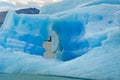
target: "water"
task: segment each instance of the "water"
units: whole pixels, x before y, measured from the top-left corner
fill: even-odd
[[[47,75],[41,75],[37,74],[39,75],[35,74],[37,75],[33,74],[0,74],[0,80],[91,80],[89,79],[81,78],[69,77],[61,76]]]

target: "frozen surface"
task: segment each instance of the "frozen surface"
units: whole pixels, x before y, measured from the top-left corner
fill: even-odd
[[[26,8],[22,9],[19,9],[15,11],[16,13],[21,14],[39,14],[40,10],[36,8]],[[5,18],[5,17],[8,12],[8,10],[6,11],[1,11],[0,9],[0,28],[3,23]],[[3,7],[2,8],[3,10]]]
[[[64,0],[63,2],[55,4],[52,4],[51,7],[55,7],[47,13],[47,10],[49,10],[49,7],[45,6],[41,9],[41,14],[33,15],[17,14],[13,11],[9,11],[7,15],[4,23],[0,29],[0,72],[3,73],[24,73],[55,75],[65,76],[69,76],[81,78],[97,79],[101,80],[105,79],[106,80],[111,79],[118,80],[120,75],[120,4],[119,6],[120,1],[118,0],[110,1],[112,0],[96,0],[81,2],[81,0],[70,0],[74,2],[68,3],[68,0]],[[55,55],[56,55],[58,59],[50,59],[39,56],[44,54],[45,50],[42,46],[45,41],[50,39],[49,38],[51,34],[52,35],[53,43],[52,41],[53,47],[53,51]],[[67,3],[72,5],[67,6]],[[55,9],[54,8],[59,8],[57,9],[59,10]],[[60,61],[60,60],[64,60],[65,61]],[[59,7],[62,6],[62,8]],[[64,9],[63,7],[64,4]]]
[[[20,51],[22,51],[32,54],[36,54],[43,55],[44,51],[45,51],[42,47],[44,41],[49,39],[49,30],[48,26],[49,22],[49,18],[48,16],[32,15],[27,15],[29,14],[23,15],[19,15],[13,11],[9,11],[7,15],[5,21],[0,30],[0,43],[4,48],[9,49]]]
[[[101,46],[101,42],[107,38],[107,32],[108,32],[119,27],[119,23],[116,18],[117,15],[115,14],[118,10],[119,12],[120,7],[119,5],[105,4],[102,4],[98,5],[88,7],[78,8],[76,9],[63,12],[53,15],[55,17],[54,22],[52,27],[53,31],[57,34],[59,43],[58,44],[57,50],[53,49],[55,50],[55,53],[58,57],[59,58],[63,60],[69,60],[82,55],[95,47],[100,46]],[[107,11],[108,10],[110,11]]]
[[[39,56],[36,56],[28,54],[21,52],[12,52],[8,50],[6,50],[2,48],[0,48],[1,52],[0,53],[0,72],[11,73],[26,73],[43,74],[59,75],[68,76],[84,78],[97,79],[119,79],[120,69],[120,61],[119,63],[120,55],[120,49],[117,48],[120,48],[120,28],[109,33],[107,37],[108,37],[108,39],[104,41],[103,40],[102,46],[98,47],[95,48],[91,50],[91,51],[84,55],[73,60],[65,62],[61,62],[56,60],[49,59],[49,60]],[[115,49],[117,50],[114,50]]]
[[[79,5],[88,3],[91,1],[89,0],[64,0],[58,3],[50,4],[42,7],[41,9],[41,13],[44,14],[53,14],[63,11],[68,10],[72,8],[74,8]]]
[[[61,2],[52,4],[44,6],[41,8],[41,13],[46,14],[53,14],[68,10],[73,9],[79,7],[80,7],[83,8],[81,7],[96,5],[108,3],[109,4],[115,4],[119,5],[120,4],[120,0],[113,0],[115,1],[107,0],[64,0]]]

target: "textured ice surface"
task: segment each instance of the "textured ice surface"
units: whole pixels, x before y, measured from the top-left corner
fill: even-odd
[[[117,29],[110,32],[109,32],[107,40],[106,40],[102,42],[102,46],[98,47],[97,47],[93,49],[89,52],[86,54],[82,56],[77,58],[70,61],[62,62],[55,60],[49,59],[49,60],[44,58],[40,56],[31,55],[21,52],[16,52],[18,51],[12,52],[8,50],[4,50],[3,48],[0,48],[1,52],[0,53],[0,72],[13,73],[27,73],[44,74],[59,75],[77,77],[83,78],[98,79],[114,79],[118,80],[119,79],[120,69],[120,61],[119,63],[120,57],[120,49],[117,48],[120,48],[120,29]]]
[[[57,3],[44,6],[43,6],[41,10],[42,10],[41,13],[46,14],[53,14],[68,10],[73,9],[78,7],[82,7],[95,5],[104,4],[115,4],[119,5],[120,3],[120,1],[118,0],[110,1],[112,0],[64,0],[61,2]]]
[[[41,12],[42,14],[34,15],[19,15],[14,12],[10,12],[8,13],[4,23],[0,29],[0,72],[5,73],[22,73],[45,74],[54,75],[69,76],[82,78],[97,79],[106,79],[104,80],[112,79],[117,80],[119,79],[120,71],[120,4],[119,6],[120,1],[118,0],[110,1],[112,0],[93,0],[87,3],[87,0],[84,2],[78,3],[77,5],[73,6],[74,2],[79,2],[82,0],[72,0],[71,5],[69,5],[66,9],[67,4],[66,3],[70,4],[71,3],[65,2],[58,3],[55,7],[55,4],[51,5],[51,7],[54,6],[54,7],[54,12],[52,10],[48,11],[48,16],[44,14],[43,13],[47,13],[46,11],[50,8],[43,7]],[[32,54],[36,54],[43,55],[45,50],[41,47],[44,41],[49,39],[49,34],[50,36],[49,29],[50,31],[52,28],[53,47],[54,45],[53,50],[57,57],[58,58],[62,60],[69,60],[64,62],[56,59],[48,59],[41,56],[35,55],[30,55]],[[61,5],[63,9],[62,11],[60,7]],[[65,4],[63,8],[63,3],[65,3]],[[31,47],[31,43],[32,45],[34,47]],[[60,6],[58,7],[57,7],[59,4]],[[55,8],[59,8],[56,10]],[[68,0],[63,0],[66,1]],[[38,48],[39,45],[39,50]],[[31,54],[26,54],[29,53]]]
[[[49,30],[48,26],[49,22],[49,18],[48,16],[36,15],[27,15],[29,14],[23,15],[22,14],[20,15],[18,14],[13,11],[9,11],[7,15],[5,21],[0,30],[0,44],[5,48],[9,48],[13,50],[23,51],[31,54],[36,54],[43,55],[44,51],[45,51],[42,47],[44,41],[49,39]]]
[[[53,31],[57,34],[59,42],[58,44],[58,48],[55,49],[57,49],[55,53],[57,54],[58,58],[62,59],[63,60],[69,60],[79,56],[82,55],[95,47],[100,46],[101,46],[101,42],[107,38],[106,36],[107,32],[111,31],[113,29],[118,28],[119,24],[119,23],[116,18],[116,12],[119,11],[120,7],[119,5],[105,4],[101,4],[99,5],[95,5],[88,7],[79,8],[72,10],[67,11],[59,13],[54,15],[56,17],[52,27]]]
[[[41,8],[41,13],[44,14],[53,14],[67,10],[74,8],[79,5],[85,4],[90,2],[90,0],[63,0],[62,2],[51,4],[44,6]]]
[[[21,14],[39,14],[40,10],[36,8],[26,8],[22,9],[16,10],[16,13]],[[0,11],[0,28],[3,23],[5,18],[5,17],[8,12],[9,11]],[[3,9],[3,8],[2,7],[2,9]]]

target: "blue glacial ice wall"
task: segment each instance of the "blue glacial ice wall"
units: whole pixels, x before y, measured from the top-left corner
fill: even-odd
[[[47,16],[34,15],[30,15],[26,14],[26,15],[23,14],[19,15],[13,11],[9,11],[7,15],[4,23],[0,29],[0,43],[4,48],[9,49],[20,51],[21,51],[32,54],[44,55],[42,54],[46,51],[45,50],[42,46],[44,41],[48,40],[49,38],[49,29],[48,25],[50,21],[49,22],[49,17]]]
[[[46,59],[40,56],[38,56],[27,54],[23,52],[19,51],[14,51],[12,52],[1,47],[0,48],[1,52],[0,53],[0,72],[9,73],[26,73],[31,74],[29,73],[36,74],[40,74],[57,75],[68,76],[82,78],[105,80],[112,79],[117,80],[119,79],[120,69],[120,49],[120,29],[116,29],[108,33],[107,38],[105,41],[103,41],[101,46],[93,49],[86,54],[82,56],[72,60],[64,62],[59,61],[52,59]]]
[[[65,19],[64,21],[64,19],[60,19],[59,21],[54,23],[52,27],[52,30],[55,31],[56,35],[57,33],[59,43],[58,44],[58,45],[55,52],[54,52],[57,56],[59,59],[65,60],[69,60],[77,57],[80,56],[88,51],[89,45],[87,40],[85,39],[81,39],[85,32],[85,30],[84,26],[80,21],[72,20],[73,19],[69,20]],[[79,40],[75,38],[78,38],[79,36]],[[54,46],[54,43],[53,44]]]
[[[87,1],[76,5],[72,6],[74,4],[69,5],[69,8],[64,7],[66,8],[62,11],[61,8],[57,7],[58,9],[57,11],[53,8],[55,11],[52,13],[48,13],[50,12],[49,10],[47,15],[43,12],[42,14],[34,15],[17,14],[13,11],[14,12],[10,11],[7,15],[4,23],[0,29],[0,72],[3,73],[24,73],[41,74],[56,75],[65,76],[69,76],[81,78],[84,78],[104,80],[112,79],[117,80],[119,79],[120,71],[120,9],[119,0],[115,0],[114,2],[110,0],[93,0],[87,3]],[[48,59],[41,56],[39,55],[43,55],[45,50],[42,47],[44,41],[48,40],[50,35],[52,31],[53,32],[52,37],[53,41],[53,49],[54,53],[57,57],[59,59],[65,61],[60,61],[56,59]],[[45,13],[50,8],[44,8],[44,7],[40,10],[46,9]],[[78,2],[81,0],[73,0],[74,3],[74,1]],[[32,54],[39,54],[37,55],[30,55]],[[30,53],[31,54],[26,54],[26,53]],[[52,5],[55,6],[55,4]],[[65,2],[68,3],[70,2]],[[62,7],[63,9],[63,4]]]
[[[101,42],[107,38],[107,32],[108,32],[114,29],[118,28],[119,24],[116,18],[116,14],[115,13],[120,10],[119,6],[120,7],[119,5],[103,4],[99,4],[101,5],[95,5],[88,7],[79,8],[72,10],[67,11],[59,13],[54,15],[55,19],[53,20],[55,20],[52,27],[53,31],[57,34],[59,43],[58,42],[58,47],[56,48],[55,53],[58,57],[59,58],[63,60],[69,60],[75,58],[84,54],[92,49],[96,47],[101,46]]]

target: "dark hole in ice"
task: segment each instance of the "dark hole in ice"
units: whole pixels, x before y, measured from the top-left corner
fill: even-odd
[[[48,40],[45,41],[49,42],[53,42],[52,41],[51,35]]]
[[[107,22],[110,24],[114,22],[111,20]]]

